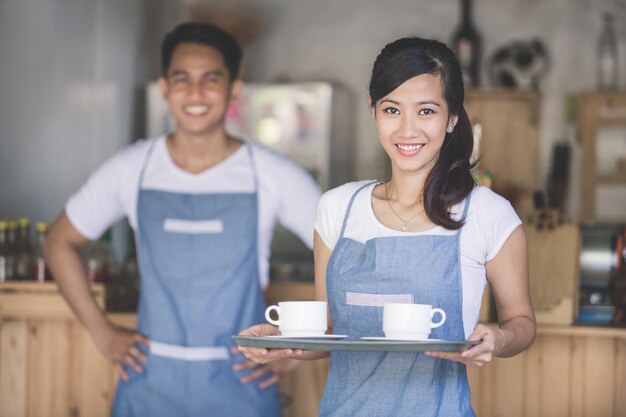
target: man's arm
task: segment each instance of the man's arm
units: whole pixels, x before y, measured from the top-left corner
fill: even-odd
[[[148,344],[148,339],[134,331],[117,327],[110,323],[106,316],[98,307],[91,293],[84,268],[80,259],[79,249],[88,243],[88,239],[83,236],[73,225],[63,211],[47,236],[44,252],[46,260],[63,296],[79,320],[85,327],[90,334],[99,349],[109,360],[115,364],[122,377],[127,380],[129,377],[123,366],[125,364],[131,366],[138,372],[143,371],[139,361],[145,361],[145,356],[137,346],[138,343]]]

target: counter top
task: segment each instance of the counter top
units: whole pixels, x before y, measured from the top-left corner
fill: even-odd
[[[55,282],[15,281],[0,282],[0,316],[56,318],[73,318],[73,314],[59,293]],[[621,328],[602,326],[574,325],[539,325],[536,334],[546,336],[589,336],[601,338],[608,338],[613,337],[626,340],[626,328]],[[272,282],[266,293],[268,302],[273,303],[283,300],[311,300],[315,298],[314,284],[307,282]],[[131,327],[135,325],[137,315],[133,312],[109,312],[109,316],[112,321],[120,325]],[[101,307],[104,305],[104,284],[91,284],[92,293]]]

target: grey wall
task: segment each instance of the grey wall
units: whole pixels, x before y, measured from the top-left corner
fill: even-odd
[[[0,217],[27,216],[36,221],[52,219],[58,214],[69,196],[101,162],[119,147],[135,138],[142,131],[142,90],[146,80],[156,74],[159,41],[164,29],[177,21],[179,5],[175,1],[75,0],[0,0]]]
[[[28,216],[36,220],[53,218],[59,211],[68,197],[102,161],[122,145],[141,135],[143,128],[143,89],[145,82],[158,74],[158,46],[162,33],[179,20],[181,6],[203,2],[195,0],[0,0],[0,217]],[[350,108],[354,121],[354,154],[357,179],[382,176],[384,161],[368,111],[366,89],[372,61],[384,44],[398,37],[414,34],[448,41],[458,21],[458,2],[454,0],[431,1],[419,0],[246,0],[257,9],[264,22],[259,39],[249,47],[245,76],[250,81],[271,81],[280,77],[294,80],[329,80],[340,84],[355,98]],[[594,57],[602,10],[616,13],[616,26],[621,45],[621,88],[626,86],[626,1],[619,0],[475,0],[475,20],[483,36],[486,57],[497,47],[510,40],[538,37],[545,41],[553,57],[553,66],[542,87],[540,178],[546,178],[551,143],[564,131],[563,100],[568,93],[593,89],[595,85]],[[578,195],[574,193],[571,212],[576,216]]]
[[[261,13],[265,21],[260,38],[250,49],[246,76],[252,80],[270,80],[280,77],[295,80],[327,80],[336,81],[350,90],[355,98],[352,110],[355,114],[355,140],[358,145],[355,150],[357,178],[375,178],[381,175],[384,161],[367,107],[367,85],[373,59],[386,43],[401,36],[416,35],[435,38],[448,43],[459,19],[459,2],[455,0],[430,1],[420,0],[255,0],[249,0]],[[546,179],[552,142],[563,136],[565,126],[563,102],[567,94],[595,88],[595,57],[602,10],[615,13],[616,30],[620,44],[620,86],[626,89],[626,0],[475,0],[474,22],[482,34],[486,57],[491,55],[494,49],[511,40],[537,38],[543,40],[552,55],[552,67],[541,88],[542,101],[540,141],[540,178]],[[578,179],[574,177],[570,212],[576,218],[578,214]],[[575,174],[579,174],[579,163],[575,161]]]

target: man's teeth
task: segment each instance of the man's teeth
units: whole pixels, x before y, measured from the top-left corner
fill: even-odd
[[[419,149],[425,145],[423,144],[409,145],[405,145],[397,144],[396,146],[402,150],[407,151],[414,151]]]
[[[207,107],[205,106],[187,106],[184,108],[185,112],[186,112],[190,114],[195,115],[201,114],[207,111]]]

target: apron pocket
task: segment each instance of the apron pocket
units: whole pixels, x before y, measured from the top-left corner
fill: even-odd
[[[382,307],[386,303],[393,303],[412,304],[414,300],[413,294],[378,294],[362,293],[346,292],[346,305],[369,307]]]
[[[193,234],[223,233],[224,227],[222,220],[218,219],[210,220],[190,220],[166,218],[163,224],[163,229],[168,232],[176,233]]]

